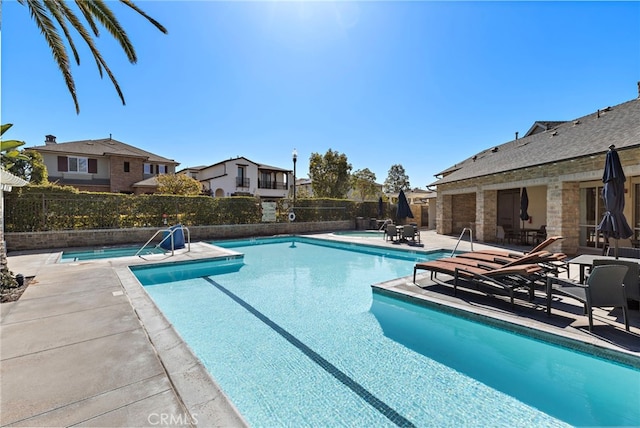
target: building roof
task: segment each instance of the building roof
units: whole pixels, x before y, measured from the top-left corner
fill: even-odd
[[[231,158],[217,162],[213,164],[196,166],[183,168],[180,172],[189,170],[192,171],[200,171],[212,167],[223,164],[227,162],[241,160],[251,163],[255,165],[260,169],[275,171],[290,172],[291,170],[264,164],[260,164],[249,159],[243,156],[239,156],[235,158]]]
[[[640,99],[635,99],[616,106],[603,109],[571,121],[562,122],[555,127],[487,149],[441,172],[442,177],[431,185],[437,185],[509,171],[587,156],[605,153],[612,143],[619,150],[640,146]]]
[[[29,147],[40,152],[63,153],[69,153],[90,156],[108,156],[113,155],[127,157],[140,157],[150,162],[165,163],[178,165],[179,163],[171,159],[166,158],[138,148],[111,138],[94,140],[86,140],[58,143],[52,143],[40,146]]]
[[[536,133],[543,132],[556,127],[566,122],[564,121],[536,121],[523,137],[527,137]]]

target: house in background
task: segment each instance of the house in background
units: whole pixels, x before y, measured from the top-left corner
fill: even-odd
[[[637,245],[640,238],[640,89],[639,98],[611,107],[596,110],[587,115],[570,121],[556,122],[536,122],[525,136],[487,149],[439,173],[433,185],[437,186],[436,228],[439,234],[459,234],[463,228],[471,227],[479,241],[495,241],[498,226],[511,229],[517,236],[527,239],[527,234],[545,226],[547,235],[563,235],[559,250],[569,254],[592,252],[600,253],[607,243],[597,229],[605,210],[601,195],[605,157],[610,145],[614,145],[619,155],[627,179],[625,185],[625,215],[634,232],[632,240],[624,245]],[[528,213],[531,218],[525,221],[520,220],[520,202],[523,188],[527,189],[529,204]]]
[[[84,191],[124,193],[154,193],[157,188],[156,176],[160,174],[174,174],[176,167],[179,163],[110,138],[94,140],[85,140],[61,143],[56,143],[56,137],[52,135],[47,135],[43,146],[29,147],[41,154],[48,171],[49,181],[64,185],[72,186]]]
[[[178,171],[178,173],[187,175],[199,181],[203,187],[203,191],[214,197],[237,196],[254,196],[266,200],[275,200],[288,197],[293,171],[285,169],[256,163],[244,157],[237,157],[206,166],[191,167]]]

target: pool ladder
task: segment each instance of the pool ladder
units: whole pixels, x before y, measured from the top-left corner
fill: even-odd
[[[184,237],[184,231],[186,231],[187,241],[186,239],[187,247],[187,252],[190,252],[190,232],[188,228],[184,226],[180,226],[180,229],[176,228],[160,229],[154,233],[154,235],[136,252],[135,256],[139,256],[139,257],[144,259],[140,254],[151,242],[158,234],[162,233],[167,232],[167,236],[166,236],[153,248],[155,249],[159,248],[167,239],[171,239],[171,256],[173,256],[175,247],[174,242],[174,233],[178,230],[182,231]]]
[[[471,251],[473,251],[473,233],[471,228],[466,228],[465,226],[462,231],[454,248],[451,254],[451,258],[452,257],[454,256],[460,242],[464,236],[465,232],[469,231],[469,240],[471,248]]]

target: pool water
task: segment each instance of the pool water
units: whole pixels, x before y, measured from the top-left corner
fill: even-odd
[[[361,253],[358,246],[330,247],[300,240],[232,243],[230,247],[244,254],[244,259],[234,260],[235,268],[210,266],[208,276],[172,278],[174,269],[146,277],[143,283],[149,294],[252,426],[506,426],[637,425],[640,377],[639,370],[510,333],[371,292],[370,284],[411,275],[415,261],[434,257],[423,252],[380,254],[368,247]]]
[[[64,263],[68,262],[92,260],[100,259],[135,256],[142,246],[117,247],[112,247],[80,251],[63,251],[60,262]],[[147,247],[139,255],[162,254],[165,253],[161,248]]]

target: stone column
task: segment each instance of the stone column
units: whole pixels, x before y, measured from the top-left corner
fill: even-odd
[[[452,233],[452,195],[438,195],[436,203],[437,217],[437,221],[436,230],[438,234],[448,234]]]
[[[553,249],[573,255],[577,253],[579,240],[579,221],[580,191],[578,182],[553,182],[548,184],[547,189],[547,236],[562,236],[565,238]]]
[[[479,188],[476,197],[476,235],[475,239],[479,241],[488,242],[495,241],[497,220],[497,190],[492,190],[484,191]]]

